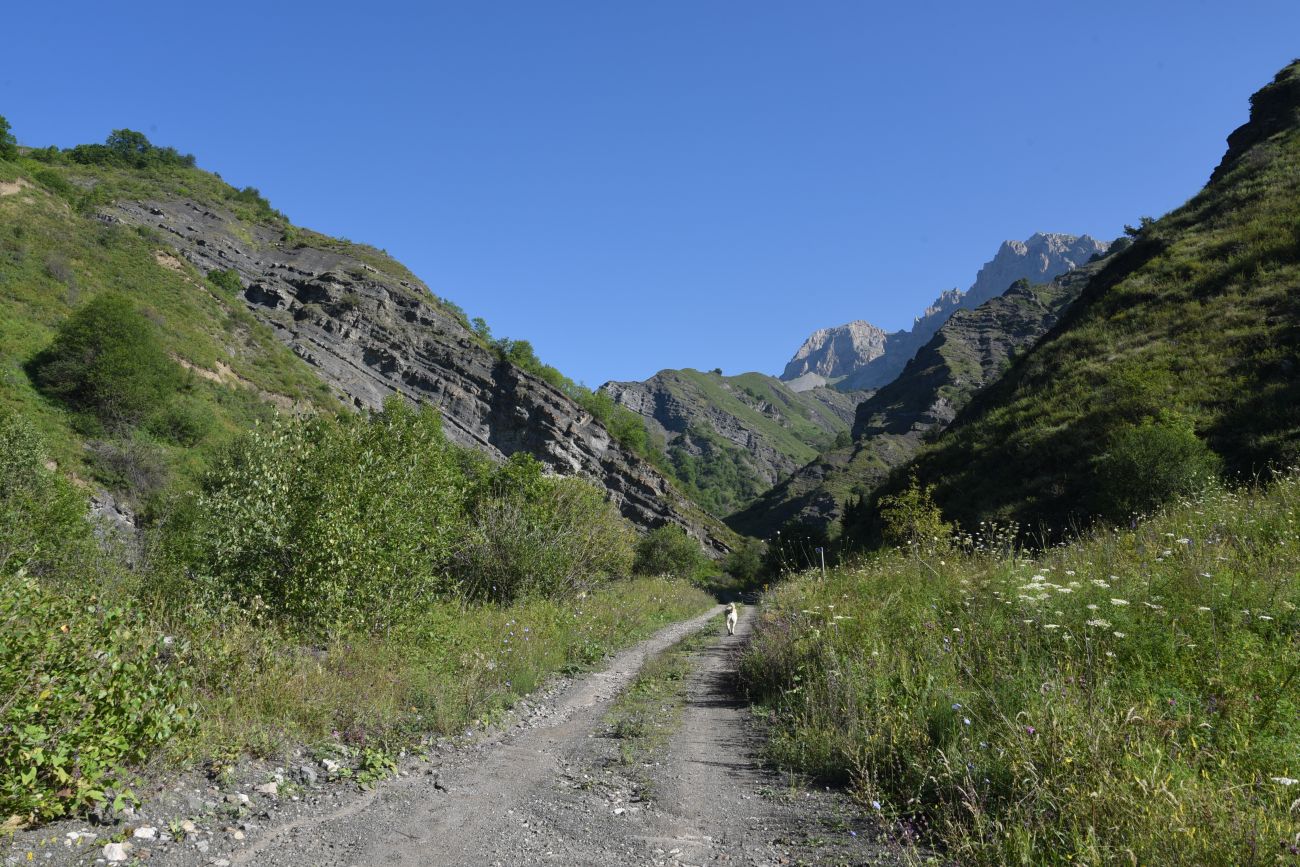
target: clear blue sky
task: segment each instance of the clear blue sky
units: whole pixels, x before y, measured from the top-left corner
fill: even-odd
[[[22,144],[71,146],[128,126],[188,153],[238,186],[253,184],[297,223],[386,248],[429,284],[504,335],[532,340],[542,358],[591,386],[680,366],[778,372],[809,331],[862,317],[889,329],[904,327],[942,288],[967,286],[1001,241],[1041,230],[1116,236],[1125,223],[1172,209],[1198,190],[1223,152],[1225,135],[1247,118],[1247,97],[1300,52],[1300,4],[1294,0],[1050,3],[683,0],[408,3],[85,3],[14,3],[6,11],[0,106]]]

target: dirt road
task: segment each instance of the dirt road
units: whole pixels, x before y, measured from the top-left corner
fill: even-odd
[[[295,867],[371,867],[375,865],[562,865],[855,864],[900,863],[897,851],[879,841],[880,827],[840,795],[797,787],[763,767],[758,755],[763,741],[750,712],[735,695],[733,680],[738,651],[749,630],[752,608],[743,607],[737,637],[727,637],[721,627],[696,655],[680,723],[651,761],[629,766],[604,719],[611,703],[650,657],[704,626],[720,609],[668,628],[613,658],[605,670],[563,682],[529,701],[507,728],[404,768],[403,775],[364,793],[335,788],[287,809],[273,807],[243,833],[234,827],[201,832],[146,853],[149,864],[230,867],[241,864]]]

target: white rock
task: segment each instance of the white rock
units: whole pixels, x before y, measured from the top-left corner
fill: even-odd
[[[106,861],[113,863],[118,863],[127,861],[132,847],[130,843],[109,843],[103,849],[102,854]]]
[[[197,827],[193,821],[189,820],[185,820],[180,823],[180,829],[187,834],[192,834],[197,831]]]
[[[336,774],[340,769],[340,764],[336,761],[332,759],[323,759],[321,762],[322,767],[330,774]]]
[[[260,793],[272,796],[278,795],[278,783],[273,781],[257,786],[255,790]]]
[[[157,838],[158,832],[156,828],[148,826],[142,826],[134,830],[133,835],[136,838],[146,840],[153,840]]]

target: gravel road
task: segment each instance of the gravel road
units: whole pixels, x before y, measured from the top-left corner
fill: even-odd
[[[134,842],[132,862],[183,867],[278,865],[285,867],[370,867],[374,865],[520,865],[895,864],[904,860],[879,824],[838,793],[802,788],[763,767],[759,757],[763,737],[750,712],[735,695],[734,674],[738,651],[749,632],[754,608],[744,605],[736,637],[722,630],[696,654],[680,725],[650,761],[630,766],[619,758],[619,748],[604,719],[612,701],[649,658],[705,626],[721,609],[669,627],[613,658],[605,670],[559,682],[524,701],[506,725],[458,745],[442,744],[430,760],[408,761],[401,774],[364,793],[340,785],[318,786],[298,803],[261,795],[246,801],[256,820],[221,829],[195,815],[199,828],[183,840]],[[98,843],[71,862],[60,856],[45,863],[90,863],[102,857]]]

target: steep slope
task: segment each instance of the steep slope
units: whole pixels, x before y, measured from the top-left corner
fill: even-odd
[[[236,191],[186,162],[141,168],[114,163],[84,164],[56,151],[40,151],[4,165],[4,207],[23,272],[5,283],[4,360],[7,373],[6,402],[29,404],[48,427],[60,427],[57,411],[33,393],[20,364],[48,339],[51,327],[87,296],[109,286],[131,293],[156,315],[177,357],[205,378],[249,382],[283,404],[334,402],[332,394],[358,408],[376,408],[392,393],[433,405],[442,412],[447,438],[500,458],[523,450],[557,473],[591,477],[604,485],[625,516],[642,527],[678,523],[716,549],[725,549],[729,533],[692,504],[646,461],[611,436],[602,423],[552,384],[502,359],[468,328],[458,308],[434,297],[412,274],[381,251],[293,227],[252,191]],[[29,255],[34,230],[51,239],[44,262]],[[63,238],[87,236],[86,255],[70,252]],[[39,269],[48,273],[36,282],[18,277]],[[168,288],[162,297],[150,291],[159,284]]]
[[[1048,282],[1106,252],[1107,244],[1085,235],[1079,236],[1054,233],[1036,233],[1024,241],[1005,241],[991,260],[982,266],[973,284],[964,292],[954,289],[943,292],[916,320],[911,329],[889,334],[882,352],[875,358],[850,372],[836,384],[837,388],[848,391],[878,388],[893,380],[956,310],[973,309],[1003,292],[1014,282],[1023,279],[1035,284]]]
[[[947,426],[973,395],[1005,370],[1011,359],[1046,333],[1101,265],[1093,264],[1068,273],[1047,284],[1034,286],[1023,280],[973,310],[957,309],[897,378],[858,406],[852,433],[854,443],[829,450],[774,487],[746,509],[727,519],[736,530],[765,537],[792,520],[824,528],[841,517],[846,500],[869,493],[894,469],[913,457],[928,435]]]
[[[607,382],[600,390],[644,419],[653,441],[662,449],[666,463],[702,504],[723,516],[758,495],[849,430],[857,402],[863,397],[820,387],[795,393],[775,378],[754,372],[729,377],[689,369],[662,371],[644,382]]]
[[[982,520],[1009,520],[1061,529],[1107,509],[1103,497],[1110,483],[1103,458],[1118,436],[1150,429],[1193,430],[1221,458],[1228,473],[1253,474],[1300,460],[1300,155],[1300,62],[1295,62],[1251,98],[1251,120],[1229,137],[1229,151],[1205,189],[1183,206],[1137,231],[1133,245],[1110,259],[1053,331],[967,408],[939,442],[921,451],[911,469],[935,487],[935,498],[947,515],[969,525]],[[1159,451],[1153,449],[1146,459],[1158,463]]]

